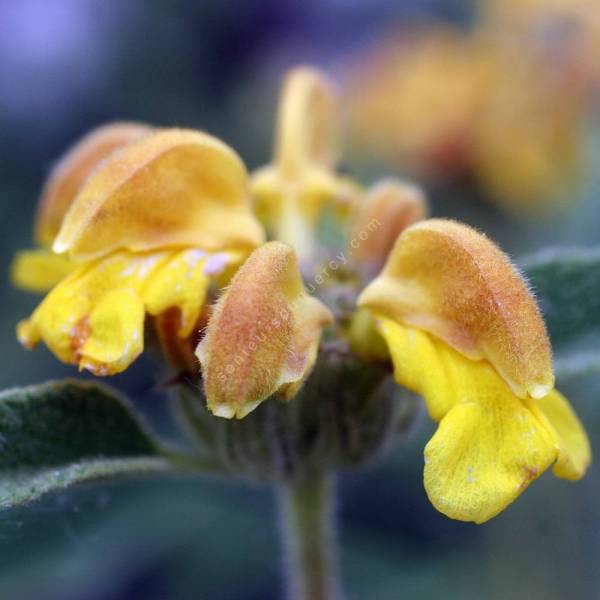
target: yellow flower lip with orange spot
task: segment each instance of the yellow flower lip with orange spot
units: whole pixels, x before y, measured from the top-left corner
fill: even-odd
[[[246,169],[232,149],[204,132],[164,128],[123,146],[109,155],[84,183],[69,208],[54,244],[55,252],[66,252],[72,266],[70,274],[56,285],[29,318],[18,325],[18,339],[29,349],[42,340],[60,360],[101,375],[112,375],[125,369],[143,351],[144,315],[158,316],[175,308],[179,313],[177,335],[182,338],[190,337],[200,317],[210,283],[241,262],[248,253],[263,241],[263,230],[251,214]],[[32,256],[28,265],[36,265]]]
[[[391,352],[396,381],[422,396],[431,417],[441,424],[425,448],[424,485],[429,498],[436,509],[454,519],[483,523],[502,511],[551,465],[556,476],[570,480],[581,479],[591,461],[590,445],[583,427],[567,401],[558,391],[553,390],[539,400],[517,398],[497,372],[486,360],[472,361],[438,338],[419,329],[403,325],[383,317],[378,323]]]
[[[504,254],[489,239],[467,226],[451,221],[431,219],[409,227],[398,239],[382,272],[361,294],[358,304],[372,309],[375,313],[430,332],[472,360],[487,359],[518,397],[542,398],[553,388],[554,382],[550,344],[540,312],[522,277]]]
[[[204,337],[197,349],[197,355],[201,363],[205,392],[209,409],[217,416],[228,418],[242,418],[257,407],[264,399],[276,393],[286,400],[294,396],[314,365],[322,328],[331,322],[333,318],[329,310],[318,300],[309,296],[303,286],[294,250],[280,242],[269,242],[253,252],[235,275],[230,285],[215,306]]]
[[[276,140],[272,164],[259,169],[252,174],[251,184],[256,213],[273,237],[289,244],[297,251],[301,260],[309,260],[315,252],[315,228],[322,211],[328,206],[343,214],[347,212],[359,193],[359,186],[348,178],[340,175],[336,172],[339,150],[338,102],[335,87],[323,73],[308,67],[297,67],[289,72],[285,80],[279,105]]]
[[[397,382],[422,396],[431,417],[441,424],[425,449],[424,485],[433,506],[451,518],[482,523],[499,513],[552,464],[556,476],[575,481],[583,476],[592,458],[586,433],[566,399],[554,389],[550,345],[539,310],[522,277],[506,257],[489,239],[467,226],[451,221],[432,219],[411,226],[400,235],[381,274],[362,292],[358,305],[371,311],[390,353]]]
[[[18,337],[23,345],[30,348],[43,340],[52,352],[62,361],[91,371],[97,375],[113,375],[126,369],[143,350],[144,318],[146,313],[156,316],[171,308],[177,308],[180,314],[178,335],[185,338],[191,334],[203,307],[210,280],[207,268],[211,256],[200,250],[192,249],[167,249],[142,253],[119,251],[92,262],[82,264],[48,294],[29,319],[18,324]]]

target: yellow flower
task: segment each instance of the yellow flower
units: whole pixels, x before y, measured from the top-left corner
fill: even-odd
[[[557,93],[581,100],[584,95],[594,111],[596,105],[597,87],[600,82],[600,4],[592,0],[487,0],[480,5],[480,18],[484,24],[496,27],[501,35],[511,31],[510,43],[514,43],[517,36],[530,45],[545,62],[542,66],[545,72],[561,79],[565,87],[561,89],[556,89]],[[549,60],[554,68],[548,68]]]
[[[349,66],[350,76],[346,85],[355,147],[366,155],[375,147],[402,167],[435,179],[469,175],[489,197],[510,211],[524,213],[558,208],[574,198],[573,189],[585,173],[585,128],[594,116],[600,72],[600,3],[586,0],[488,0],[482,4],[475,26],[469,30],[435,25],[378,44],[370,55]]]
[[[314,253],[317,222],[324,209],[341,207],[352,220],[347,251],[330,258],[314,279],[340,315],[339,327],[330,329],[336,353],[348,346],[365,361],[392,361],[397,382],[423,396],[429,412],[440,425],[425,449],[425,488],[434,505],[450,517],[482,523],[502,510],[550,465],[559,478],[580,479],[591,461],[587,436],[566,399],[555,388],[550,344],[540,312],[523,279],[504,254],[482,234],[452,221],[423,220],[428,209],[421,190],[397,180],[382,181],[356,203],[358,187],[334,172],[334,99],[329,84],[316,72],[302,67],[290,73],[284,90],[275,163],[257,172],[250,185],[244,164],[230,147],[202,132],[180,129],[149,130],[143,126],[121,125],[99,131],[79,144],[50,179],[39,214],[38,241],[47,248],[40,260],[21,261],[18,271],[37,290],[59,280],[29,319],[18,324],[18,338],[27,348],[43,341],[59,359],[102,376],[124,371],[143,350],[145,317],[152,317],[170,359],[196,371],[199,363],[208,408],[216,417],[243,418],[271,395],[287,401],[297,393],[316,362],[323,330],[334,321],[332,312],[304,288],[298,262]],[[350,319],[355,285],[389,255],[382,271],[359,296],[358,309]],[[266,225],[281,241],[264,242],[263,229],[252,213],[251,194]],[[205,306],[210,285],[224,290],[212,308]],[[64,260],[66,276],[50,273],[50,260]]]
[[[510,36],[497,25],[488,32],[491,39],[489,51],[490,79],[485,107],[474,130],[472,154],[473,170],[482,187],[495,200],[511,211],[524,214],[538,210],[543,205],[547,210],[565,205],[574,198],[574,192],[584,173],[584,137],[585,123],[590,114],[585,105],[590,96],[575,79],[578,75],[565,65],[564,61],[556,58],[562,47],[552,50],[536,48],[531,37],[523,32],[513,32]],[[561,66],[555,70],[547,70],[548,60],[557,61]]]
[[[124,370],[142,351],[145,314],[156,316],[176,307],[179,311],[178,335],[182,338],[188,338],[198,321],[210,282],[229,266],[237,264],[264,240],[262,230],[250,211],[246,170],[238,156],[227,146],[211,136],[192,130],[166,129],[157,131],[110,154],[85,182],[72,201],[53,244],[54,253],[65,253],[77,267],[46,296],[32,316],[18,325],[18,338],[24,346],[32,347],[42,340],[60,360],[90,370],[98,375],[110,375]]]
[[[277,392],[284,399],[290,399],[295,395],[315,363],[322,328],[333,321],[332,313],[318,300],[308,295],[303,285],[294,251],[282,242],[269,242],[254,252],[235,275],[231,283],[214,308],[206,333],[197,350],[197,355],[202,365],[205,391],[209,409],[217,416],[242,418],[257,407],[266,398]]]
[[[473,131],[486,98],[488,78],[488,60],[478,40],[471,39],[458,29],[445,26],[436,26],[418,31],[405,39],[389,40],[379,45],[366,58],[362,58],[349,69],[350,77],[346,85],[354,145],[361,152],[368,152],[374,147],[382,151],[394,161],[418,173],[432,174],[461,171],[470,163]]]
[[[152,131],[150,127],[141,124],[124,122],[109,124],[96,128],[77,143],[72,148],[56,165],[51,172],[45,184],[38,207],[34,229],[34,238],[40,248],[18,252],[12,266],[11,278],[17,287],[34,292],[46,292],[73,270],[74,264],[68,257],[59,255],[51,251],[52,244],[60,228],[63,219],[81,186],[96,166],[113,151],[147,135]]]
[[[286,78],[279,106],[276,141],[273,163],[256,171],[252,176],[252,191],[257,215],[273,238],[289,243],[297,252],[302,261],[312,259],[315,249],[315,227],[324,209],[330,207],[342,212],[347,211],[358,191],[358,187],[347,178],[339,175],[335,171],[338,155],[337,101],[333,86],[324,75],[313,69],[305,67],[298,67],[290,72]]]
[[[40,250],[39,269],[32,253],[17,260],[18,281],[28,280],[37,289],[55,286],[30,317],[18,325],[18,338],[25,347],[32,347],[42,340],[59,359],[101,375],[111,375],[125,370],[143,350],[145,315],[156,317],[157,330],[170,359],[190,367],[187,350],[197,328],[212,280],[221,286],[263,239],[262,229],[250,211],[247,176],[243,164],[230,148],[206,134],[188,130],[150,130],[146,127],[120,124],[103,128],[86,137],[68,154],[45,187],[37,224],[38,238],[54,250]],[[322,328],[331,320],[331,314],[321,303],[305,294],[293,249],[274,241],[258,249],[241,268],[213,310],[202,343],[197,352],[202,361],[208,407],[218,416],[241,418],[276,391],[284,398],[292,398],[315,363]],[[55,280],[48,275],[52,259],[67,266],[65,275]],[[232,358],[232,344],[246,361],[232,362],[233,374],[224,362]],[[263,344],[265,318],[269,329],[268,342]]]
[[[572,480],[582,477],[590,461],[590,449],[586,434],[566,399],[554,387],[550,346],[540,313],[522,278],[503,253],[485,237],[466,226],[454,222],[432,219],[409,227],[399,238],[380,276],[365,289],[358,304],[372,311],[391,354],[397,382],[423,396],[430,416],[441,424],[426,447],[424,480],[427,493],[436,508],[452,518],[482,523],[500,512],[553,463],[556,476]]]

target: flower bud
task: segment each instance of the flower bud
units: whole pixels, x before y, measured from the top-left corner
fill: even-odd
[[[392,179],[381,182],[374,186],[358,209],[353,225],[350,243],[352,255],[365,269],[369,273],[375,274],[382,267],[398,236],[404,229],[416,222],[425,218],[427,213],[427,205],[423,191],[417,186]]]
[[[327,77],[317,70],[305,67],[299,67],[290,71],[285,80],[278,110],[278,120],[273,163],[254,171],[251,180],[251,188],[256,214],[274,238],[289,244],[294,248],[303,263],[312,261],[315,255],[318,220],[327,208],[342,216],[346,216],[358,195],[358,186],[347,177],[341,175],[336,171],[339,141],[337,99],[334,87]]]
[[[43,246],[50,246],[59,231],[63,219],[73,200],[84,182],[96,166],[114,151],[146,136],[152,132],[152,128],[143,124],[123,122],[116,122],[96,128],[80,140],[57,164],[53,169],[45,184],[37,211],[35,230],[35,236],[38,243]]]
[[[488,238],[467,226],[451,221],[432,219],[409,227],[398,239],[382,273],[368,286],[359,298],[359,305],[371,308],[375,313],[403,324],[430,332],[472,360],[487,359],[518,397],[524,398],[528,395],[536,399],[544,396],[552,389],[554,382],[550,346],[544,323],[535,301],[524,280],[506,256]]]
[[[253,252],[234,277],[229,287],[216,304],[210,318],[205,336],[198,346],[197,355],[202,365],[205,393],[209,409],[217,416],[243,418],[271,394],[278,393],[286,400],[293,397],[310,371],[315,361],[322,328],[333,320],[331,313],[323,304],[306,293],[299,273],[296,255],[291,248],[280,242],[270,242]]]
[[[252,249],[263,241],[262,229],[251,213],[247,187],[247,173],[241,160],[233,150],[215,138],[199,131],[176,129],[163,129],[112,154],[87,181],[77,196],[65,218],[53,248],[58,253],[68,251],[73,259],[88,260],[103,256],[117,249],[144,251],[167,246],[190,246],[209,251]]]
[[[284,177],[296,178],[310,163],[327,168],[334,168],[338,155],[337,143],[339,138],[337,111],[338,100],[334,86],[325,75],[314,69],[307,67],[297,67],[289,72],[285,80],[279,108],[278,132],[275,153],[275,159]]]

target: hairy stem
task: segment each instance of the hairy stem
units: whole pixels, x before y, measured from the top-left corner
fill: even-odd
[[[287,571],[288,600],[340,600],[341,596],[338,582],[334,512],[334,483],[330,475],[323,473],[312,473],[300,479],[283,485],[279,494]]]

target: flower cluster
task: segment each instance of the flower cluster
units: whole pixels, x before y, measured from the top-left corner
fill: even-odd
[[[432,25],[397,33],[351,66],[347,92],[358,147],[376,147],[402,166],[426,176],[441,177],[471,176],[487,194],[510,210],[524,212],[559,204],[583,175],[584,131],[594,114],[600,75],[597,62],[600,55],[600,4],[586,1],[536,0],[529,2],[498,0],[488,0],[477,4],[478,12],[474,27],[468,31],[447,25]]]
[[[18,325],[18,339],[29,349],[42,340],[59,359],[102,376],[124,371],[144,349],[145,324],[154,324],[169,360],[201,375],[206,404],[215,417],[244,418],[262,402],[292,401],[315,366],[323,334],[351,348],[364,361],[392,362],[397,383],[421,395],[439,428],[425,449],[425,487],[433,505],[452,518],[483,522],[502,510],[551,464],[557,476],[572,480],[582,477],[591,458],[587,437],[568,402],[554,387],[549,339],[534,299],[509,259],[486,237],[467,226],[452,221],[428,219],[424,193],[409,183],[388,179],[367,190],[337,171],[336,97],[334,86],[316,70],[301,67],[288,74],[282,95],[273,163],[248,176],[240,157],[222,142],[200,131],[117,124],[101,128],[78,143],[49,177],[35,225],[40,249],[19,254],[12,270],[16,283],[31,290],[52,289],[31,316]],[[323,264],[329,278],[343,277],[362,290],[348,323],[336,322],[334,312],[305,288],[302,274]],[[320,218],[328,210],[349,231],[343,261],[332,260],[321,248],[317,231]]]

